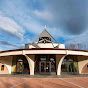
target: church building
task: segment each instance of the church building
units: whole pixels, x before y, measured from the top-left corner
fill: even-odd
[[[75,50],[67,49],[65,48],[65,44],[61,44],[56,41],[49,33],[45,28],[44,31],[30,44],[25,44],[25,49],[10,50],[6,51],[1,51],[0,54],[0,74],[22,74],[37,75],[35,74],[44,75],[54,75],[71,74],[88,74],[88,51],[79,50]]]

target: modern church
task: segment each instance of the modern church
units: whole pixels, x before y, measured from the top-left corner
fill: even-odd
[[[0,74],[22,74],[37,75],[35,74],[44,75],[54,75],[71,74],[88,74],[88,51],[78,50],[65,49],[65,45],[63,44],[58,43],[47,31],[45,28],[44,31],[32,42],[34,43],[29,44],[25,44],[25,49],[10,50],[6,51],[1,51],[0,54]]]

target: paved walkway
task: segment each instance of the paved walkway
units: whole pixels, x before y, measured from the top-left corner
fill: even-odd
[[[88,78],[12,78],[0,77],[0,88],[88,88]]]
[[[0,88],[88,88],[88,75],[73,75],[67,74],[59,76],[55,75],[37,75],[31,76],[27,74],[18,74],[14,75],[0,75]]]

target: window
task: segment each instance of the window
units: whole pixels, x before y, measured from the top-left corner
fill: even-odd
[[[1,71],[5,70],[4,69],[4,65],[1,65]]]

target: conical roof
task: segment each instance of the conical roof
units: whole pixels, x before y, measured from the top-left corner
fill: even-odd
[[[48,32],[45,28],[43,31],[37,38],[46,37],[54,38],[48,33]]]
[[[40,35],[33,41],[35,41],[39,38],[44,37],[48,37],[53,39],[57,42],[49,33],[45,28],[41,34],[40,32]]]

